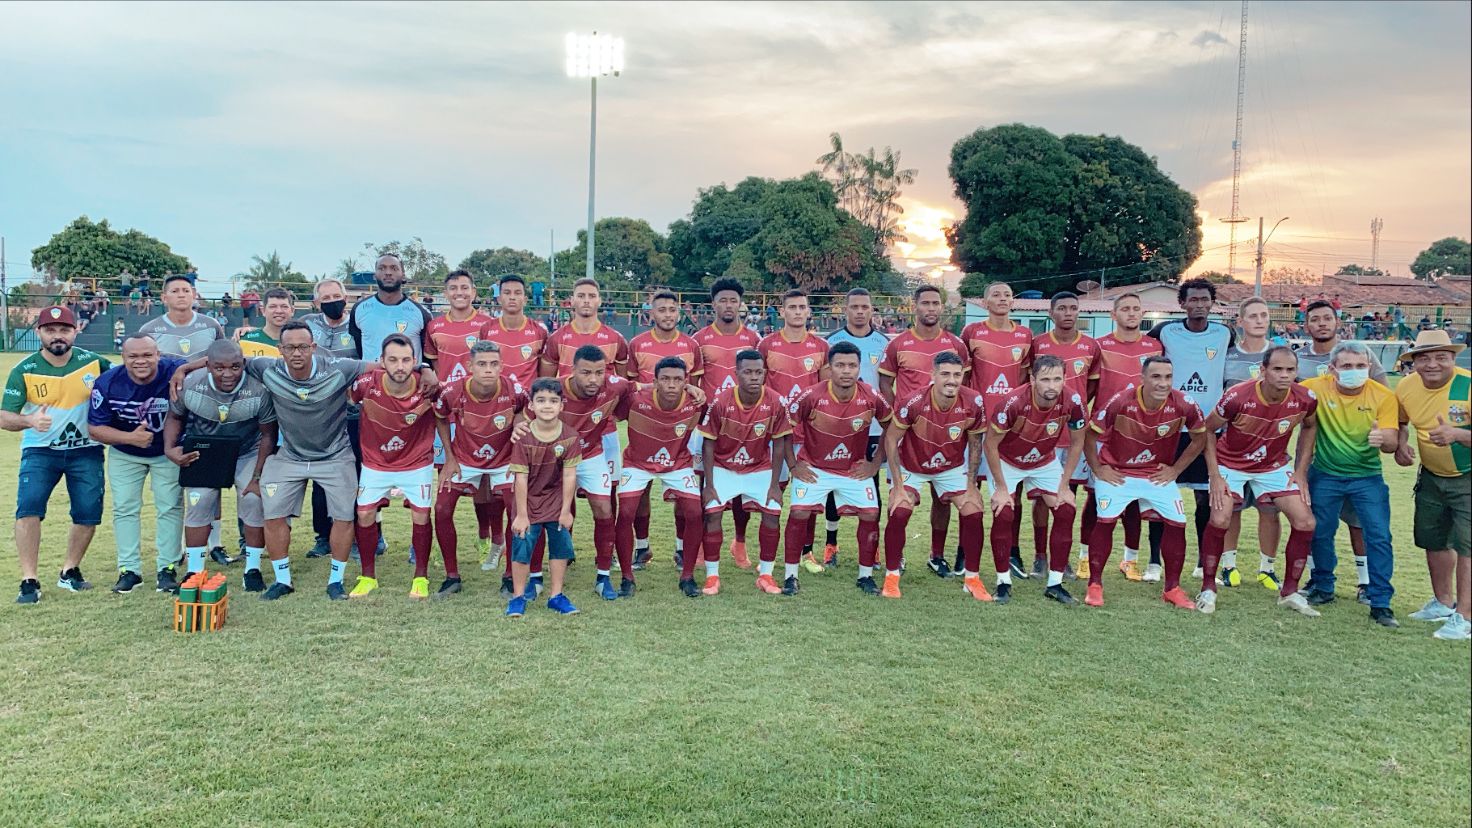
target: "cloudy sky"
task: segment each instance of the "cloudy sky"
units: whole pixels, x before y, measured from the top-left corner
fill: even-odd
[[[1239,2],[1105,4],[734,3],[626,4],[0,4],[0,224],[11,274],[28,274],[30,250],[81,213],[159,236],[195,261],[213,285],[246,268],[251,254],[276,250],[309,275],[326,272],[367,242],[419,236],[453,263],[473,248],[506,245],[546,252],[551,231],[565,247],[586,216],[588,88],[563,74],[563,37],[569,30],[614,32],[627,40],[627,71],[599,85],[599,214],[643,217],[659,228],[687,213],[698,188],[755,175],[783,178],[808,171],[834,130],[853,148],[892,145],[920,175],[907,194],[911,264],[925,270],[945,258],[937,227],[960,212],[945,170],[953,142],[978,127],[1018,121],[1066,132],[1118,134],[1156,156],[1165,171],[1199,197],[1209,251],[1196,269],[1224,268],[1230,203]],[[1472,227],[1472,119],[1468,3],[1251,4],[1241,213],[1289,218],[1273,237],[1267,265],[1321,268],[1370,259],[1369,221],[1384,218],[1380,262],[1400,274],[1425,244]]]

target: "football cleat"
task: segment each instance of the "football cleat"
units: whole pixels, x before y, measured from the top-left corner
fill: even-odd
[[[618,595],[611,583],[611,576],[603,575],[598,575],[595,580],[594,592],[601,598],[608,601],[616,600]]]
[[[350,593],[350,598],[362,598],[367,596],[378,589],[378,584],[377,579],[360,576],[354,588]]]
[[[756,579],[756,587],[761,591],[768,594],[778,594],[782,592],[781,588],[777,586],[773,577],[771,574],[760,574]]]
[[[1009,568],[1010,576],[1015,579],[1029,579],[1032,575],[1025,569],[1020,557],[1014,555],[1010,559]]]
[[[701,591],[702,595],[713,596],[718,594],[720,590],[720,580],[718,576],[714,575],[707,576]]]
[[[1294,611],[1309,617],[1318,617],[1322,614],[1311,607],[1308,600],[1303,596],[1297,593],[1294,593],[1288,596],[1279,598],[1277,602],[1278,606],[1285,609]]]
[[[1176,587],[1162,593],[1162,601],[1176,607],[1191,610],[1195,610],[1197,606],[1186,594],[1180,587]]]
[[[290,594],[294,592],[294,588],[290,585],[279,581],[275,583],[261,595],[261,600],[269,601],[273,601]]]
[[[242,577],[243,587],[246,592],[262,592],[266,589],[261,571],[258,569],[251,569],[244,572]]]
[[[341,582],[332,582],[327,585],[326,590],[326,596],[331,600],[347,600],[347,595]]]
[[[1077,564],[1074,574],[1078,580],[1085,581],[1089,580],[1090,576],[1090,565],[1086,557],[1080,557]]]
[[[785,596],[793,596],[797,595],[800,589],[799,581],[797,576],[793,576],[785,578],[781,593]]]
[[[836,544],[825,544],[823,562],[824,567],[836,567],[838,564],[838,558],[839,550]]]
[[[462,592],[463,586],[460,577],[447,577],[442,583],[437,591],[432,597],[439,600],[443,600],[454,594]]]
[[[569,598],[562,592],[548,599],[546,606],[549,609],[561,615],[568,615],[577,614],[579,611],[571,602]]]
[[[1095,583],[1090,583],[1087,587],[1084,603],[1089,606],[1096,607],[1101,607],[1104,605],[1102,585]]]
[[[1219,581],[1226,586],[1231,587],[1235,587],[1240,586],[1242,579],[1239,570],[1233,567],[1229,567],[1222,570],[1218,577]]]
[[[411,583],[411,588],[408,594],[408,598],[419,600],[427,600],[429,586],[427,577],[414,577]]]
[[[636,590],[636,584],[634,580],[629,578],[622,578],[618,593],[618,598],[622,599],[626,599],[634,597]]]
[[[1281,584],[1273,572],[1267,571],[1260,571],[1257,575],[1257,582],[1264,588],[1277,593],[1281,588]]]
[[[953,576],[953,572],[944,557],[936,556],[931,556],[928,561],[928,567],[937,577],[944,578],[949,578]]]
[[[1139,582],[1143,580],[1143,576],[1139,569],[1137,560],[1124,560],[1117,566],[1121,573],[1128,581]]]
[[[1366,606],[1370,605],[1370,600],[1368,594],[1368,587],[1364,584],[1357,585],[1356,596],[1356,602]]]
[[[1141,580],[1144,582],[1159,582],[1162,578],[1163,573],[1161,565],[1156,563],[1151,563],[1147,565],[1146,570]]]
[[[886,574],[884,580],[883,587],[880,593],[881,597],[897,599],[901,597],[900,585],[900,576],[895,574]]]
[[[1217,596],[1215,590],[1203,590],[1196,596],[1195,603],[1195,608],[1200,612],[1204,614],[1211,614],[1215,612]]]
[[[963,578],[962,592],[967,594],[977,601],[989,602],[993,601],[993,597],[988,591],[981,580],[979,576],[974,575]]]
[[[1044,590],[1044,597],[1057,602],[1065,606],[1072,606],[1078,602],[1061,584],[1050,586]]]
[[[803,569],[812,574],[820,574],[824,572],[824,567],[811,552],[803,554],[801,564]]]
[[[700,590],[693,578],[680,579],[678,586],[680,590],[686,597],[693,598],[700,597]]]
[[[994,597],[994,602],[998,604],[1006,604],[1010,602],[1011,588],[1011,583],[999,583],[996,587],[996,591]]]
[[[499,592],[500,597],[510,598],[513,594],[514,590],[514,583],[512,578],[508,576],[502,576]]]
[[[866,577],[861,577],[856,580],[856,587],[866,595],[875,596],[879,595],[879,588],[871,575]]]

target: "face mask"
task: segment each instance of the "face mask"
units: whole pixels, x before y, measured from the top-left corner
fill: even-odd
[[[1349,370],[1340,370],[1337,374],[1337,380],[1338,384],[1345,388],[1352,389],[1358,389],[1365,385],[1369,378],[1369,369],[1351,369]]]
[[[329,318],[337,319],[342,317],[346,307],[346,301],[344,300],[321,302],[321,308],[324,314]]]

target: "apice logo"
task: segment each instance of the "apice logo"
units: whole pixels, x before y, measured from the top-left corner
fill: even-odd
[[[1183,392],[1192,393],[1203,394],[1207,392],[1207,386],[1199,372],[1193,372],[1190,376],[1180,387]]]
[[[493,458],[495,454],[494,449],[487,444],[483,444],[471,455],[478,460],[488,461]]]
[[[985,389],[985,393],[995,395],[1004,394],[1010,391],[1011,387],[1005,376],[998,375],[988,388]]]
[[[946,459],[942,452],[937,452],[922,465],[926,468],[931,469],[936,469],[940,468],[946,464]]]
[[[830,461],[847,460],[851,459],[852,455],[845,444],[840,443],[824,458]]]
[[[660,466],[669,467],[673,466],[671,454],[667,448],[661,447],[656,453],[649,458],[649,462]]]
[[[395,435],[379,448],[384,452],[390,452],[402,450],[406,447],[406,442],[397,435]]]
[[[730,462],[734,465],[748,465],[754,463],[753,459],[744,446],[738,448],[738,451],[732,457]]]
[[[1042,459],[1042,455],[1036,447],[1034,447],[1022,458],[1022,462],[1027,463],[1034,463],[1039,461]]]
[[[1131,465],[1139,465],[1151,462],[1156,458],[1150,450],[1147,449],[1140,452],[1128,461]]]

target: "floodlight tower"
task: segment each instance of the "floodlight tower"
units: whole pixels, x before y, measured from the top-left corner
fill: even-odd
[[[595,244],[594,235],[596,164],[597,81],[600,76],[619,76],[624,68],[624,39],[595,32],[590,35],[566,34],[566,73],[570,78],[589,78],[591,94],[588,196],[586,276],[591,279],[594,275],[594,262]]]

